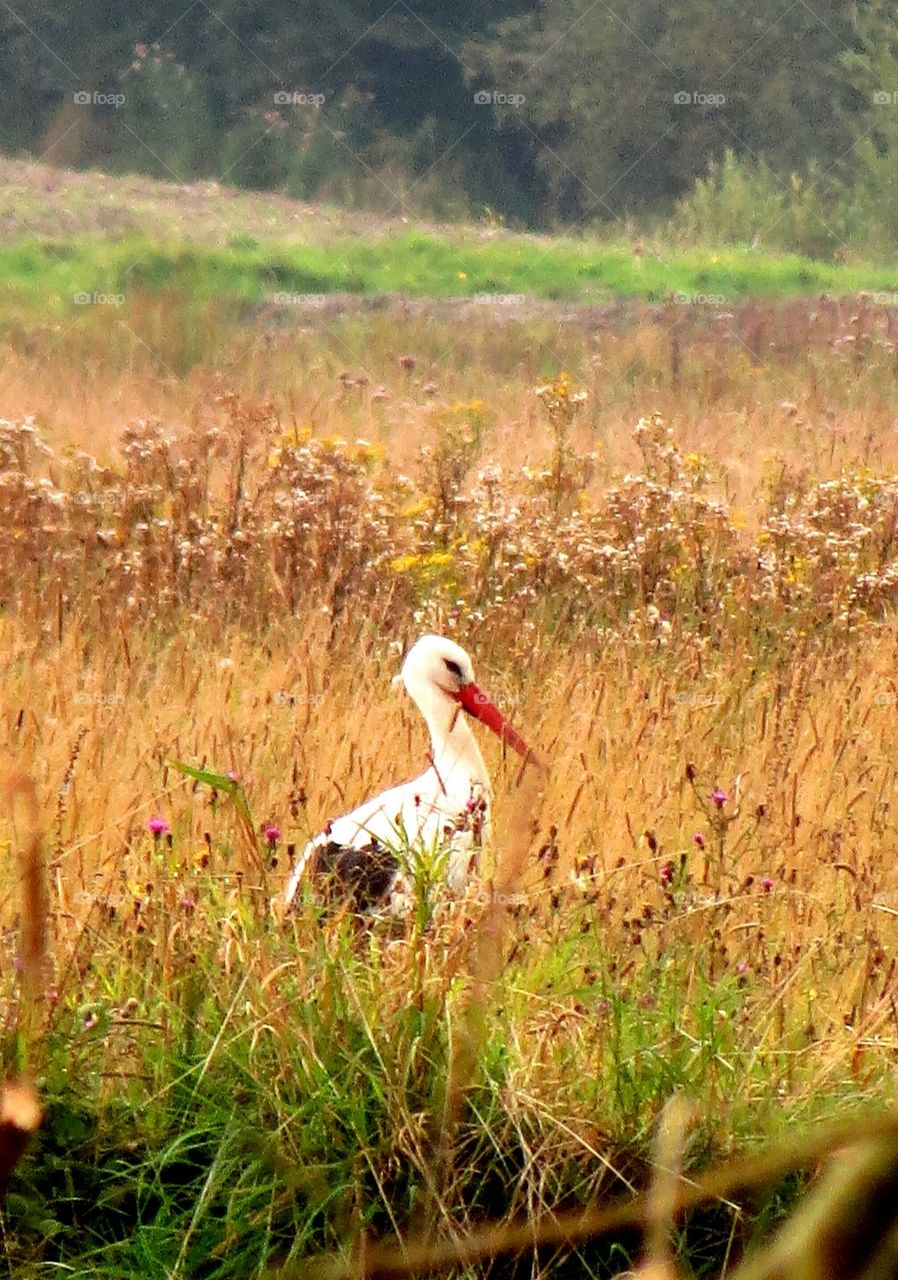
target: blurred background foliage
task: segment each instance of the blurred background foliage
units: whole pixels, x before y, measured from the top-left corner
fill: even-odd
[[[61,164],[187,180],[209,176],[233,185],[411,216],[478,217],[535,229],[607,223],[637,235],[661,226],[676,238],[758,243],[827,257],[890,252],[894,237],[894,179],[898,149],[898,20],[884,0],[849,4],[825,0],[809,5],[763,0],[756,3],[636,0],[625,7],[583,0],[419,2],[249,3],[225,0],[179,8],[154,0],[139,7],[94,0],[71,6],[56,0],[20,0],[0,10],[0,149]],[[121,95],[117,107],[97,95]]]

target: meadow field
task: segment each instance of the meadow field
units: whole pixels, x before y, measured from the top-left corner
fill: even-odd
[[[838,290],[802,297],[771,268],[765,289],[730,284],[714,249],[657,298],[620,288],[598,301],[523,286],[458,288],[455,256],[428,301],[366,279],[354,300],[280,280],[225,306],[175,273],[122,286],[93,274],[86,229],[53,230],[52,286],[22,247],[35,232],[32,207],[0,264],[29,278],[4,306],[0,371],[0,718],[3,870],[1,975],[5,1074],[34,1081],[45,1117],[5,1196],[1,1252],[11,1276],[446,1276],[871,1277],[892,1275],[898,910],[895,726],[898,713],[898,320],[889,295]],[[451,902],[430,883],[402,928],[278,906],[294,853],[335,814],[424,765],[428,745],[414,706],[390,686],[408,644],[428,630],[449,634],[472,652],[478,677],[549,765],[542,774],[482,742],[495,782],[495,846],[465,899]],[[357,259],[371,248],[354,228]]]

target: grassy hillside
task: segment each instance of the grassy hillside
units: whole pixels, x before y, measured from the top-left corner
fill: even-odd
[[[752,296],[791,296],[822,293],[848,294],[863,290],[896,290],[898,269],[828,266],[795,256],[765,257],[732,248],[718,252],[635,253],[627,246],[560,239],[544,245],[518,235],[488,242],[475,235],[444,237],[405,230],[391,230],[368,237],[336,238],[324,244],[283,245],[240,235],[225,248],[129,237],[112,241],[75,237],[63,241],[26,239],[0,248],[0,279],[8,305],[69,312],[80,302],[118,297],[123,305],[136,293],[176,289],[194,301],[283,302],[328,293],[388,293],[437,298],[484,295],[526,295],[555,300],[597,302],[624,296],[659,302],[671,295],[721,306]]]
[[[335,292],[357,294],[387,293],[436,298],[526,294],[545,299],[592,302],[624,297],[656,301],[671,297],[724,307],[747,297],[892,291],[898,286],[898,269],[872,264],[829,265],[794,255],[771,256],[744,248],[672,250],[659,246],[583,237],[537,237],[477,226],[409,228],[404,220],[344,215],[265,195],[251,196],[200,186],[195,188],[61,172],[6,161],[9,180],[0,202],[0,278],[6,315],[20,308],[34,314],[67,315],[87,301],[114,299],[125,307],[137,294],[176,290],[195,305],[210,301],[242,303],[293,299]]]

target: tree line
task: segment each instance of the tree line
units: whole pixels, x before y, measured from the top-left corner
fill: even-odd
[[[813,6],[788,0],[627,0],[493,0],[355,0],[268,1],[226,0],[179,5],[153,0],[136,7],[121,0],[20,0],[0,8],[0,148],[55,162],[141,172],[184,181],[208,176],[237,185],[412,214],[485,215],[540,229],[564,223],[621,223],[676,215],[684,228],[712,204],[719,224],[728,219],[718,206],[746,200],[745,187],[778,195],[817,223],[810,250],[832,253],[852,237],[846,220],[889,216],[898,143],[898,22],[883,0],[814,0]],[[741,213],[734,234],[746,232]]]

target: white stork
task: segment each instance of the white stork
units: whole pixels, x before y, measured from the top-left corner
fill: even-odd
[[[402,867],[402,853],[441,851],[447,855],[447,883],[458,893],[466,883],[475,851],[489,836],[489,779],[483,758],[463,712],[484,723],[530,763],[540,764],[538,758],[475,681],[471,659],[462,646],[444,637],[426,634],[412,646],[393,685],[401,681],[424,717],[431,737],[431,765],[420,777],[387,790],[347,814],[328,823],[325,830],[309,842],[294,866],[284,900],[291,905],[305,875],[329,877],[362,910],[392,903],[394,911],[400,909],[408,890]]]

